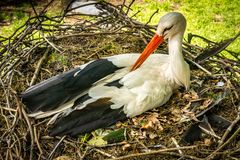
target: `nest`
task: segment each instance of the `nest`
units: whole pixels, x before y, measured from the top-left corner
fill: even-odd
[[[239,158],[240,146],[239,136],[240,106],[239,101],[240,85],[240,68],[239,57],[237,53],[227,50],[226,47],[237,38],[239,34],[232,38],[216,43],[197,35],[188,34],[188,42],[184,42],[183,51],[186,60],[191,65],[191,88],[188,92],[180,89],[174,94],[169,102],[163,106],[124,122],[120,122],[107,129],[99,130],[103,132],[107,130],[113,131],[124,129],[124,138],[119,141],[114,140],[106,144],[94,145],[88,143],[93,136],[100,135],[98,131],[75,138],[67,137],[48,137],[47,119],[34,120],[28,117],[27,112],[18,95],[30,86],[46,79],[92,60],[106,56],[122,53],[141,52],[153,34],[156,27],[136,21],[133,16],[128,16],[132,3],[128,7],[125,3],[118,6],[102,1],[96,3],[97,7],[102,10],[101,15],[95,16],[70,13],[71,9],[66,8],[60,16],[50,17],[46,14],[47,8],[53,4],[53,0],[38,14],[34,8],[36,16],[31,18],[8,38],[0,37],[0,81],[1,85],[0,130],[0,159],[78,159],[82,158],[91,159],[143,159],[147,158],[152,159],[156,158],[163,159],[176,159],[181,157],[185,159],[218,158]],[[208,45],[207,49],[191,44],[192,38],[202,38]],[[206,119],[211,115],[217,115],[220,125],[210,125]],[[189,133],[195,133],[200,127],[200,139],[189,138]],[[167,42],[156,52],[167,53]],[[61,23],[69,19],[74,20],[74,24]],[[207,129],[200,125],[204,122],[208,125]],[[219,53],[225,49],[225,54]],[[221,124],[227,126],[220,128]],[[205,129],[205,135],[201,133]],[[183,143],[184,139],[188,143]]]

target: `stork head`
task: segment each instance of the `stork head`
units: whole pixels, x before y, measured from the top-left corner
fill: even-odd
[[[138,59],[133,66],[131,70],[134,70],[138,68],[150,55],[164,40],[170,38],[175,35],[178,34],[179,34],[183,35],[186,27],[186,20],[184,16],[180,13],[176,12],[172,12],[168,13],[162,17],[161,18],[158,24],[157,30],[156,33],[146,47],[139,58]]]
[[[160,18],[157,29],[156,34],[165,39],[169,38],[170,37],[175,35],[176,34],[184,34],[184,32],[186,28],[186,21],[185,17],[180,13],[178,12],[171,12],[167,14]]]

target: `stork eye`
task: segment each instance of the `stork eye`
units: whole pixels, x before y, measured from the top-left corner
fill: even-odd
[[[164,33],[169,30],[174,26],[172,24],[172,26],[164,29],[163,32]]]

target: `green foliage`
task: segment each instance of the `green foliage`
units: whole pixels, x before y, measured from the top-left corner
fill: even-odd
[[[31,17],[35,16],[35,14],[32,9],[30,4],[28,3],[21,3],[17,5],[10,7],[12,11],[0,11],[0,22],[3,21],[10,23],[10,25],[8,25],[1,27],[0,25],[0,35],[4,37],[8,37],[12,35],[20,26],[24,25],[27,20]],[[59,15],[61,14],[62,8],[60,5],[60,3],[57,3],[53,5],[47,10],[46,16],[50,17],[54,16]],[[42,2],[43,3],[39,2],[38,3],[34,2],[35,10],[36,8],[38,14],[40,11],[46,4]],[[42,24],[49,24],[53,23],[49,20],[50,21],[46,21]],[[35,38],[39,38],[39,35],[34,35]]]
[[[159,13],[155,16],[153,18],[150,24],[157,24],[160,16],[164,15],[167,12],[173,11],[177,11],[183,13],[186,18],[188,23],[186,32],[185,37],[186,39],[187,34],[190,33],[199,35],[216,42],[232,37],[237,34],[240,30],[240,9],[239,11],[240,1],[238,0],[231,0],[233,1],[225,0],[197,0],[199,1],[191,0],[141,0],[133,4],[132,9],[133,9],[132,14],[133,14],[140,9],[141,13],[137,14],[136,19],[142,22],[147,22],[150,16],[159,8]],[[239,38],[229,46],[228,49],[240,53],[240,40]],[[196,37],[193,41],[193,43],[204,47],[207,44],[198,39]]]
[[[132,15],[138,11],[142,11],[136,15],[136,19],[142,22],[147,22],[152,14],[159,8],[159,13],[152,18],[151,24],[157,24],[159,20],[159,17],[170,11],[177,11],[181,12],[186,16],[188,24],[186,33],[184,38],[187,38],[187,34],[190,33],[199,35],[216,42],[232,37],[237,34],[240,30],[240,9],[239,11],[240,1],[238,0],[197,0],[199,1],[191,0],[138,0],[133,4],[131,13]],[[10,13],[0,12],[0,20],[8,21],[12,24],[8,26],[4,26],[0,28],[0,35],[5,37],[9,37],[16,29],[25,23],[28,18],[28,14],[18,11]],[[240,37],[227,48],[240,53]],[[58,6],[56,6],[48,12],[48,16],[59,14]],[[192,43],[205,47],[206,43],[197,38],[194,38]],[[28,8],[31,6],[24,4],[26,5],[20,6],[23,8]],[[40,37],[37,34],[36,37]]]
[[[12,35],[14,32],[15,31],[21,26],[25,23],[28,18],[28,15],[27,14],[20,11],[14,11],[12,12],[11,13],[11,14],[4,12],[0,12],[0,20],[3,20],[10,23],[11,25],[4,26],[0,28],[0,35],[4,37],[8,37]]]
[[[49,63],[56,62],[60,62],[62,64],[67,66],[68,64],[68,58],[64,55],[63,55],[55,52],[51,54],[49,61]]]

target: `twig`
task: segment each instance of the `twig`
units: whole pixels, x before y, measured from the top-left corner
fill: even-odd
[[[4,93],[6,97],[7,105],[9,109],[11,109],[9,100],[8,91],[7,91],[5,86],[1,78],[0,77],[0,82],[2,86]]]
[[[209,105],[211,106],[209,107],[205,110],[197,114],[196,117],[197,118],[205,114],[206,113],[221,102],[226,96],[226,92],[225,92],[221,94],[217,97],[217,101],[216,99],[213,104]]]
[[[17,140],[16,140],[18,144],[19,148],[17,149],[16,149],[15,153],[16,151],[17,156],[20,160],[24,160],[23,159],[21,155],[22,153],[21,152],[22,148],[21,150],[22,145],[19,138],[15,132],[13,132],[14,137],[15,136]]]
[[[120,9],[121,11],[122,13],[123,11],[123,9],[125,5],[126,1],[127,0],[124,0],[122,4]]]
[[[219,43],[208,49],[206,49],[197,57],[196,57],[195,61],[200,63],[207,59],[208,58],[217,54],[221,52],[222,51],[234,41],[240,36],[240,31],[237,35],[232,38],[230,38]]]
[[[157,9],[150,17],[148,21],[147,21],[145,25],[148,25],[151,21],[154,15],[158,13],[159,9]]]
[[[91,147],[87,146],[81,158],[81,159],[85,159],[85,155],[86,156],[88,151],[90,148]]]
[[[40,146],[37,134],[36,126],[34,126],[34,130],[35,140],[36,143],[40,153],[39,157],[41,157],[41,156],[43,153],[41,146]]]
[[[111,158],[116,159],[116,157],[112,155],[101,150],[96,148],[93,148],[94,150],[106,156]]]
[[[190,37],[188,42],[191,43],[190,40],[191,42],[192,37],[196,37],[202,39],[207,43],[209,43],[217,45],[218,43],[212,41],[202,36],[193,34],[189,34],[189,38]],[[231,54],[232,55],[236,55],[234,57],[239,60],[237,56],[238,54],[225,48],[224,50]],[[240,32],[236,34],[233,38],[234,39],[238,38],[239,35],[240,37]]]
[[[183,155],[173,152],[162,152],[161,154],[165,155],[174,156],[181,157],[177,160],[183,159],[187,159],[198,160],[202,160],[202,158],[198,158],[194,156],[188,155]]]
[[[55,0],[52,0],[49,2],[48,3],[43,9],[40,13],[39,15],[43,14],[46,10],[53,2]]]
[[[219,58],[221,59],[211,59],[211,61],[221,63],[223,67],[224,68],[228,68],[234,71],[233,74],[235,72],[240,73],[239,67],[238,69],[233,67],[237,67],[237,64],[238,62],[235,63],[235,64],[232,62],[227,62],[227,64],[223,58]],[[237,74],[236,76],[240,76],[240,75]],[[231,64],[228,64],[229,63]]]
[[[171,138],[176,147],[179,148],[180,147],[175,138],[173,137]],[[180,149],[178,150],[179,154],[183,155],[183,153]]]
[[[188,43],[191,43],[192,38],[195,37],[199,38],[203,40],[207,43],[216,43],[202,36],[190,33],[188,34],[189,40],[188,38]]]
[[[164,152],[166,152],[175,151],[180,149],[183,150],[196,148],[199,146],[194,145],[196,146],[188,146],[184,147],[172,148],[161,149],[156,151],[154,151],[143,153],[130,154],[125,156],[119,157],[116,158],[116,160],[128,159],[129,158],[143,156],[155,154],[160,154]]]
[[[227,137],[230,132],[231,132],[233,128],[240,120],[240,113],[239,113],[236,118],[226,130],[224,134],[219,142],[218,147],[220,147],[223,143]]]
[[[240,126],[229,139],[215,150],[215,151],[206,158],[208,160],[214,159],[218,152],[221,150],[233,140],[240,132]]]
[[[125,14],[127,15],[129,12],[133,3],[136,1],[134,0],[132,0],[129,5],[127,10]]]
[[[5,77],[8,73],[9,72],[11,71],[13,67],[17,65],[22,59],[23,57],[29,54],[35,49],[44,43],[46,42],[43,41],[41,42],[40,42],[34,46],[27,52],[22,55],[18,58],[17,58],[13,64],[7,68],[7,70],[2,73],[2,74],[1,76],[0,74],[1,78]],[[1,70],[0,70],[1,72],[3,71]]]
[[[188,58],[185,59],[190,62],[196,66],[203,71],[209,75],[212,75],[212,73],[197,63]]]
[[[12,108],[6,107],[1,107],[2,109],[13,112],[17,112],[18,111]]]
[[[34,143],[35,138],[31,123],[30,122],[26,112],[25,113],[25,109],[19,104],[19,106],[17,107],[21,108],[21,111],[23,115],[25,120],[26,120],[30,133],[31,138],[31,142],[30,155],[29,159],[32,160],[33,159],[33,155]],[[15,97],[17,100],[19,99],[15,96]]]
[[[185,53],[191,57],[193,59],[197,58],[196,57],[196,55],[195,57],[192,53],[191,55],[191,51],[190,53],[187,49],[183,48],[183,53]]]
[[[130,18],[131,18],[135,17],[138,13],[142,12],[138,10],[137,12],[133,14]]]
[[[57,40],[70,37],[74,37],[77,36],[75,37],[82,36],[88,36],[101,35],[116,34],[120,34],[133,33],[131,32],[117,32],[117,30],[114,31],[106,32],[90,33],[81,33],[68,35],[58,36],[57,35],[56,40]]]
[[[49,39],[45,37],[43,32],[41,32],[42,37],[44,38],[46,42],[56,50],[61,53],[63,52],[57,48],[53,43],[48,40]]]
[[[37,78],[42,65],[45,60],[45,58],[46,60],[50,49],[48,46],[43,56],[39,61],[37,65],[36,69],[30,83],[30,87],[31,86],[34,84],[35,84]]]
[[[139,142],[138,138],[135,138],[135,139],[145,150],[149,152],[150,151],[151,151],[149,148],[140,141]]]
[[[48,157],[48,159],[52,159],[52,157],[56,150],[64,139],[67,137],[65,136],[63,136],[59,141],[51,152]]]
[[[38,14],[35,8],[32,0],[30,0],[30,3],[33,10],[35,14],[38,21],[41,22],[39,18]]]

